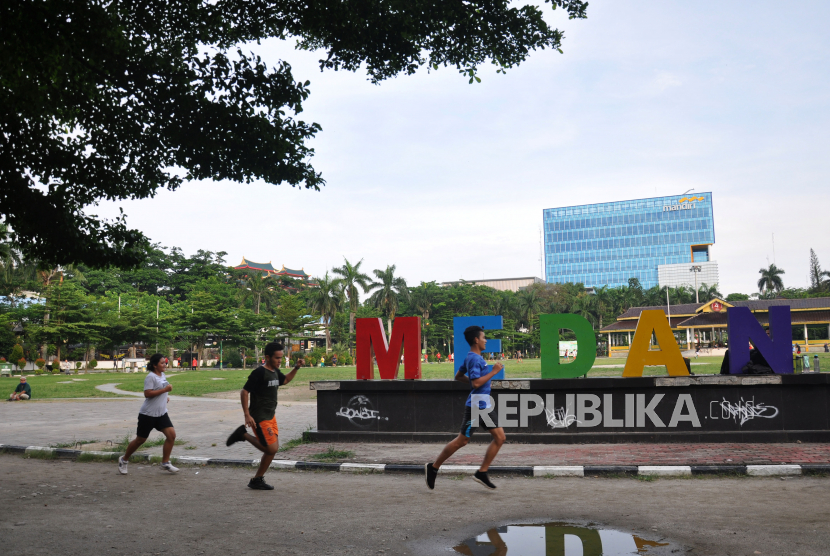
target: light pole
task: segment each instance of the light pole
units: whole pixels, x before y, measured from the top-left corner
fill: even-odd
[[[698,265],[697,265],[690,267],[690,272],[694,272],[695,286],[696,303],[699,303],[699,294],[697,280],[697,276],[700,271],[701,273],[702,267]]]
[[[695,286],[695,291],[696,303],[700,304],[699,303],[699,294],[697,282],[697,275],[702,269],[700,265],[694,265],[690,268],[690,272],[694,272]],[[693,327],[691,331],[692,335],[692,340],[694,344],[695,341],[695,335],[694,337],[695,331]]]

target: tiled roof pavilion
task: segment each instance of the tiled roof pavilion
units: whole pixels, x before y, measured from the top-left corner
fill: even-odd
[[[236,270],[244,270],[249,269],[276,275],[287,275],[295,278],[308,279],[309,275],[303,271],[304,269],[297,270],[293,269],[288,269],[283,265],[279,271],[275,269],[270,261],[267,263],[258,263],[250,261],[243,256],[242,262],[233,268]]]

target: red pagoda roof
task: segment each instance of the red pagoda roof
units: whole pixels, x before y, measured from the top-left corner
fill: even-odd
[[[304,272],[304,269],[296,270],[292,269],[288,269],[283,265],[280,271],[277,272],[277,275],[286,275],[306,279],[310,276]]]
[[[238,265],[232,268],[239,270],[250,269],[270,273],[277,273],[276,269],[272,265],[270,261],[267,263],[258,263],[250,261],[243,257],[242,262]]]

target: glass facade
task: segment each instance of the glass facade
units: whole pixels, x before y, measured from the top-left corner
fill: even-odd
[[[694,249],[694,261],[699,262],[709,261],[708,246],[715,242],[711,193],[701,193],[546,209],[543,212],[546,279],[548,283],[581,283],[588,287],[627,285],[630,278],[637,277],[644,288],[658,285],[658,265],[666,264],[691,263]]]

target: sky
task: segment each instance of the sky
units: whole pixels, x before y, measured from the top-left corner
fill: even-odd
[[[564,31],[563,54],[549,50],[533,52],[526,63],[501,75],[489,64],[480,69],[481,83],[471,85],[452,68],[397,77],[373,86],[364,73],[320,72],[317,62],[323,53],[294,51],[292,41],[270,41],[248,46],[271,65],[288,60],[296,80],[311,80],[311,94],[300,117],[324,128],[310,144],[316,152],[312,162],[328,183],[320,192],[262,183],[190,182],[174,192],[162,191],[153,199],[101,204],[90,211],[110,217],[123,207],[129,223],[163,246],[228,252],[227,262],[234,266],[243,258],[299,269],[317,277],[347,259],[368,271],[393,264],[411,286],[421,281],[543,276],[540,261],[540,232],[544,208],[706,191],[713,193],[716,241],[710,252],[719,265],[721,292],[756,292],[759,269],[773,262],[785,270],[785,287],[808,287],[809,249],[814,249],[826,268],[830,268],[830,110],[830,33],[830,2],[591,0],[587,20],[571,20],[544,4],[547,21]]]

